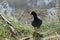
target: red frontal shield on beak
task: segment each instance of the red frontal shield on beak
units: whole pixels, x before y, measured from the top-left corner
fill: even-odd
[[[31,15],[32,11],[30,10],[29,14]]]

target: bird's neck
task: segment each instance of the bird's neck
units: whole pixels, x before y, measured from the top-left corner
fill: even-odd
[[[34,20],[37,20],[38,19],[37,15],[34,15]]]

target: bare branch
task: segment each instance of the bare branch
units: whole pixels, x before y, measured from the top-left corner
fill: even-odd
[[[9,25],[9,29],[10,28],[12,33],[17,34],[17,32],[13,25],[2,15],[0,13],[0,17]]]

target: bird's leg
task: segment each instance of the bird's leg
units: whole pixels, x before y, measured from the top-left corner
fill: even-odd
[[[35,32],[37,32],[37,27],[34,28]]]
[[[38,31],[37,27],[33,28],[36,30],[33,32],[33,40],[41,40],[41,36],[42,37],[38,32]]]

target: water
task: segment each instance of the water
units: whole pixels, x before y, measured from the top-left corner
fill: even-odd
[[[13,12],[13,8],[11,7],[10,6],[8,2],[6,1],[4,1],[0,3],[0,13],[4,13],[6,10],[6,14],[10,17],[11,17],[11,13]]]
[[[49,18],[50,16],[50,21],[57,21],[58,18],[57,13],[57,11],[58,13],[57,8],[51,8],[47,10],[48,14]]]
[[[44,0],[45,4],[47,5],[53,0]]]

